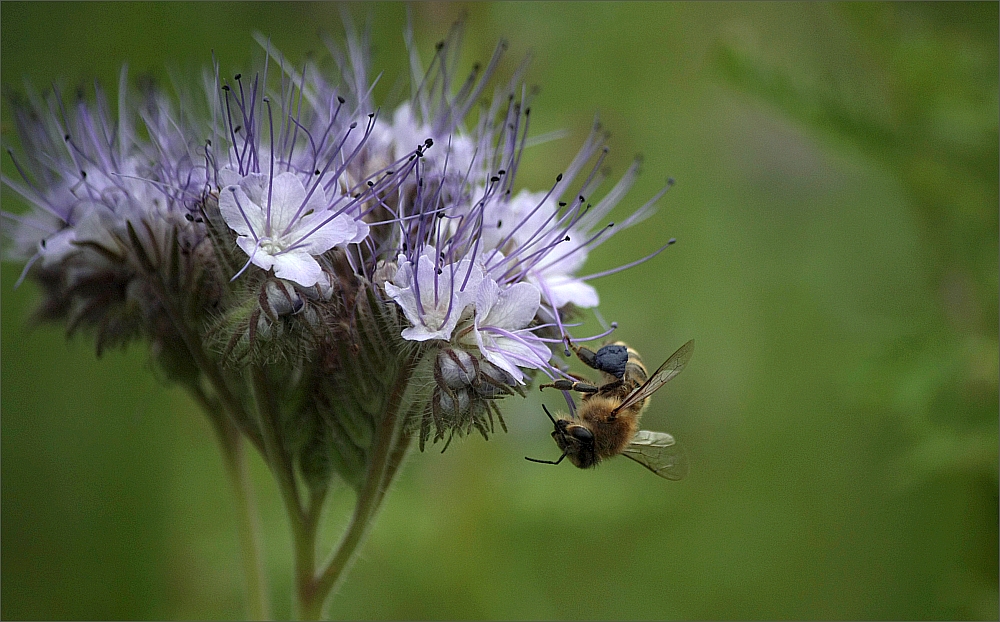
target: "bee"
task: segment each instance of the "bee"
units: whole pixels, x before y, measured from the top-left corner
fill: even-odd
[[[585,364],[601,373],[602,384],[594,385],[576,376],[540,386],[540,390],[547,388],[583,393],[582,401],[576,415],[556,418],[543,406],[554,427],[552,437],[563,453],[555,462],[525,457],[529,461],[547,464],[558,464],[566,457],[578,468],[590,468],[607,458],[623,455],[637,462],[659,476],[672,480],[681,480],[689,472],[686,454],[670,434],[639,429],[639,420],[652,394],[683,370],[693,354],[693,339],[684,344],[649,377],[637,352],[622,342],[604,346],[595,352],[587,348],[574,346],[567,338],[567,343]]]

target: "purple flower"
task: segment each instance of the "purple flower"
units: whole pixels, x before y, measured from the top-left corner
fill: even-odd
[[[423,341],[433,339],[450,340],[456,326],[468,306],[475,302],[477,289],[483,278],[482,270],[469,259],[451,263],[438,263],[434,247],[426,247],[414,264],[402,255],[398,258],[399,266],[392,283],[385,283],[385,291],[402,309],[412,326],[403,330],[401,336],[408,340]]]
[[[503,288],[492,279],[487,277],[480,282],[475,301],[475,318],[469,334],[459,341],[468,345],[472,341],[487,360],[506,372],[516,381],[523,384],[524,375],[521,368],[540,369],[546,367],[551,355],[550,348],[527,327],[535,320],[540,301],[539,290],[530,283],[522,282]]]
[[[316,186],[307,191],[295,173],[285,172],[272,177],[262,174],[252,174],[241,178],[229,171],[222,171],[221,178],[230,178],[234,182],[224,188],[219,196],[219,207],[226,222],[239,236],[236,242],[249,257],[251,262],[265,270],[273,269],[277,278],[288,279],[306,287],[314,286],[321,277],[322,269],[315,258],[336,246],[362,241],[368,235],[368,224],[330,208],[323,188]]]

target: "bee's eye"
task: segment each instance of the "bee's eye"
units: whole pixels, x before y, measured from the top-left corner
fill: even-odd
[[[578,440],[583,441],[593,441],[593,435],[591,431],[581,426],[574,426],[570,431],[571,435]]]

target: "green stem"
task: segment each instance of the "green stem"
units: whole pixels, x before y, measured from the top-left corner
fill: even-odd
[[[370,454],[368,471],[362,487],[359,491],[353,515],[336,549],[320,574],[306,583],[300,582],[298,586],[300,620],[317,620],[321,618],[325,601],[344,576],[354,559],[377,514],[389,485],[397,472],[410,443],[410,435],[403,429],[402,422],[409,405],[403,403],[403,398],[414,369],[413,360],[403,365],[390,399],[386,412],[377,430]]]
[[[286,450],[281,436],[279,409],[270,390],[266,372],[262,366],[255,364],[252,368],[252,385],[257,408],[258,421],[263,441],[264,453],[268,464],[277,481],[289,518],[293,532],[297,539],[305,527],[306,519],[302,506],[291,459]]]
[[[249,615],[251,620],[271,620],[267,586],[263,566],[259,518],[253,493],[246,456],[241,438],[236,435],[230,452],[223,451],[226,456],[227,468],[236,494],[239,538],[241,546],[243,563],[247,586]]]
[[[191,388],[193,394],[202,406],[215,431],[225,466],[231,482],[236,504],[238,536],[248,600],[248,617],[252,620],[271,620],[267,582],[263,567],[263,549],[260,534],[260,523],[247,461],[240,433],[220,411],[219,401],[209,398],[197,385]]]
[[[188,352],[214,391],[214,397],[206,394],[199,380],[189,383],[188,389],[202,407],[215,432],[232,486],[236,504],[238,535],[247,593],[249,619],[266,620],[271,618],[266,577],[264,571],[259,518],[241,435],[240,416],[244,413],[242,404],[230,389],[220,370],[206,354],[201,343],[184,320],[184,315],[174,304],[172,297],[166,294],[163,283],[159,283],[158,296]],[[261,449],[260,444],[251,434],[247,436]]]

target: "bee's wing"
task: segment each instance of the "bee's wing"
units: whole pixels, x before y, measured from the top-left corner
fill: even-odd
[[[623,411],[638,402],[647,398],[675,376],[680,373],[689,361],[693,353],[693,339],[682,346],[661,365],[647,381],[627,396],[619,406],[615,408],[615,412]]]
[[[637,462],[659,476],[671,480],[681,480],[688,474],[689,466],[686,453],[670,434],[645,430],[640,430],[623,452],[623,455]]]

